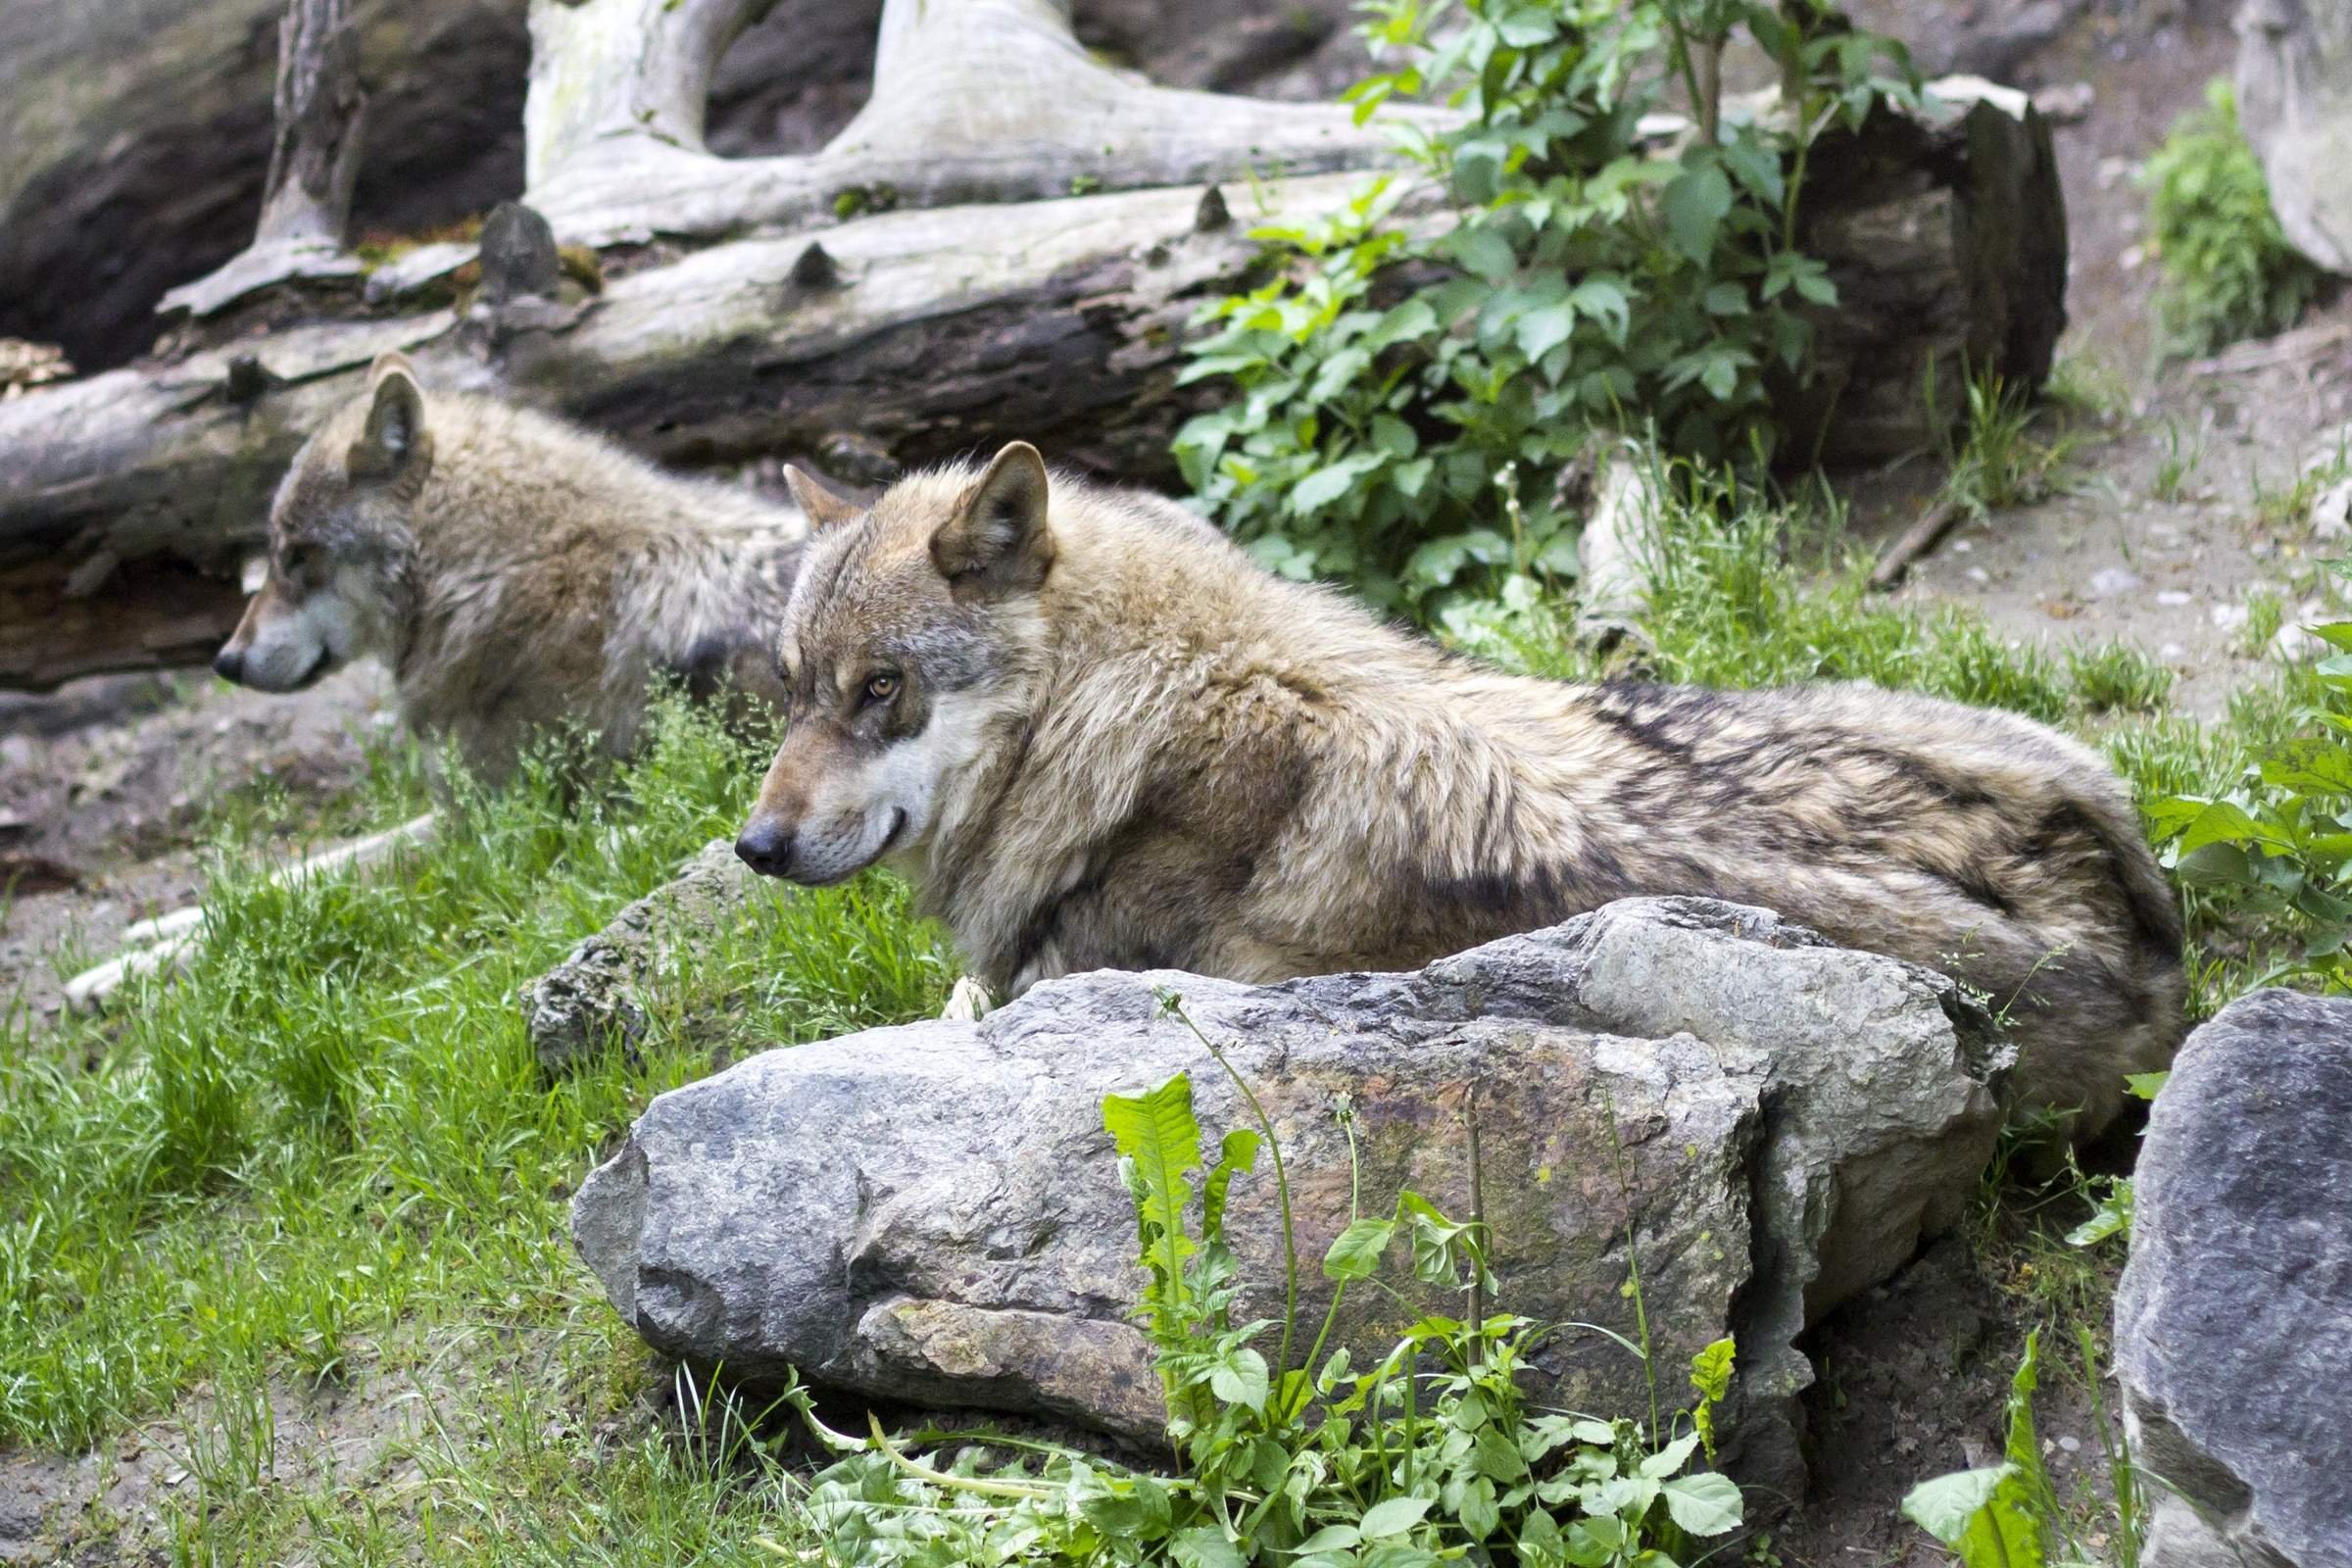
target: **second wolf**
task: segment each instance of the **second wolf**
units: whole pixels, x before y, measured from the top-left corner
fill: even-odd
[[[863,512],[793,478],[818,523],[780,629],[792,721],[737,849],[760,871],[830,884],[888,855],[914,878],[979,976],[1002,995],[1079,969],[1174,967],[1251,982],[1347,969],[1399,969],[1632,895],[1693,894],[1769,906],[1840,942],[1951,971],[2012,1016],[2020,1102],[2080,1111],[2074,1131],[2087,1137],[2116,1114],[2125,1074],[2164,1065],[2182,1032],[2181,931],[2174,899],[2114,773],[2090,751],[2020,716],[1857,685],[1745,692],[1553,683],[1494,672],[1389,626],[1335,593],[1279,580],[1174,505],[1050,478],[1036,451],[1015,443],[982,472],[957,467],[904,480]]]
[[[271,693],[301,689],[346,662],[372,655],[390,668],[403,720],[426,739],[453,743],[475,771],[495,780],[510,771],[533,732],[568,722],[586,726],[610,755],[625,755],[638,741],[653,681],[674,677],[698,697],[726,692],[780,703],[767,639],[786,600],[806,524],[739,488],[667,474],[589,432],[487,397],[425,393],[406,358],[391,354],[373,366],[368,390],[329,416],[296,456],[271,504],[268,577],[215,663],[222,676]]]

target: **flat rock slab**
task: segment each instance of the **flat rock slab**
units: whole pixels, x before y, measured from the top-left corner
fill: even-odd
[[[1310,1331],[1329,1301],[1318,1259],[1350,1218],[1351,1171],[1342,1105],[1352,1113],[1365,1209],[1384,1212],[1409,1187],[1457,1219],[1473,1211],[1465,1106],[1474,1104],[1499,1307],[1544,1322],[1600,1324],[1632,1336],[1628,1241],[1639,1262],[1662,1392],[1683,1392],[1688,1357],[1718,1336],[1738,1334],[1740,1373],[1733,1413],[1743,1474],[1783,1485],[1801,1483],[1793,1400],[1812,1373],[1791,1340],[1823,1311],[1893,1271],[1957,1215],[1997,1136],[1989,1023],[1945,978],[1913,964],[1836,949],[1766,911],[1697,900],[1634,900],[1402,974],[1333,975],[1257,988],[1179,974],[1096,973],[1046,984],[977,1023],[921,1022],[766,1054],[654,1101],[617,1155],[587,1178],[573,1203],[574,1238],[618,1310],[661,1351],[757,1379],[794,1368],[812,1382],[890,1401],[1040,1413],[1144,1442],[1157,1439],[1164,1409],[1147,1342],[1128,1316],[1139,1295],[1135,1225],[1100,1102],[1188,1071],[1209,1140],[1247,1121],[1230,1080],[1154,994],[1166,987],[1249,1081],[1273,1119],[1290,1174],[1303,1268],[1301,1314]],[[1592,1412],[1648,1408],[1642,1367],[1603,1334],[1567,1330],[1533,1357],[1538,1399]],[[1249,1287],[1240,1319],[1279,1314],[1284,1269],[1274,1182],[1263,1158],[1233,1186],[1227,1230]],[[1372,1289],[1349,1293],[1336,1335],[1361,1366],[1380,1360],[1419,1309],[1460,1309],[1397,1271],[1410,1310]]]
[[[2116,1298],[2117,1374],[2124,1388],[2126,1423],[2139,1466],[2161,1479],[2143,1568],[2352,1568],[2352,1002],[2269,989],[2236,1002],[2190,1036],[2154,1106],[2137,1169],[2132,1254]]]

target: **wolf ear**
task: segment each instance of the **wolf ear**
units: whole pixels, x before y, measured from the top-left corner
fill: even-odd
[[[864,509],[832,489],[813,475],[794,466],[787,465],[784,469],[784,478],[791,495],[808,516],[812,532],[854,520],[862,514]]]
[[[1049,481],[1043,459],[1033,446],[1016,441],[1002,449],[979,480],[962,499],[953,516],[933,536],[930,549],[937,568],[957,587],[989,592],[1033,590],[1042,583],[1055,554],[1048,518]]]
[[[407,357],[392,352],[379,357],[370,369],[371,402],[363,430],[348,449],[345,466],[350,478],[386,482],[401,499],[412,499],[421,486],[431,466],[431,436],[426,427],[423,393]]]

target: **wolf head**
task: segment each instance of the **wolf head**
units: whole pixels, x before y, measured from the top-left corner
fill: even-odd
[[[374,362],[368,391],[333,414],[297,454],[273,499],[269,525],[270,547],[266,579],[214,662],[217,672],[232,681],[270,693],[300,690],[350,660],[369,655],[390,659],[398,656],[408,564],[413,550],[410,515],[433,465],[423,393],[407,359],[392,353]]]
[[[903,480],[862,512],[795,469],[787,477],[814,528],[786,612],[777,648],[789,696],[789,726],[736,850],[753,869],[808,885],[835,884],[884,857],[921,850],[954,803],[956,787],[987,755],[995,722],[1018,706],[1032,650],[1042,636],[1038,595],[1054,561],[1047,469],[1034,447],[1014,442],[975,479],[966,468]]]

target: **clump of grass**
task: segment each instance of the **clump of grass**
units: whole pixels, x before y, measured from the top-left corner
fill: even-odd
[[[1997,373],[1986,369],[1968,379],[1959,439],[1945,438],[1946,496],[1968,515],[1981,517],[1993,511],[2036,502],[2066,488],[2072,481],[2065,465],[2082,443],[2079,434],[2065,431],[2047,440],[2034,431],[2035,413],[2030,394],[2005,382]],[[1937,407],[1931,361],[1924,394],[1930,408]]]
[[[2273,333],[2293,325],[2320,290],[2325,274],[2289,245],[2273,211],[2262,167],[2240,132],[2231,83],[2219,77],[2208,85],[2205,106],[2179,119],[2147,165],[2142,178],[2150,193],[2150,231],[2165,279],[2158,304],[2169,345],[2178,354],[2205,354],[2242,338]]]
[[[2113,642],[2099,647],[2069,650],[2066,662],[2076,701],[2090,713],[2155,713],[2165,710],[2175,678],[2173,671],[2131,643]]]
[[[2186,498],[2189,485],[2197,476],[2203,457],[2203,432],[2194,432],[2184,439],[2178,422],[2167,419],[2164,436],[2165,453],[2159,460],[2152,478],[2151,497],[2161,503],[2176,504]]]
[[[651,1094],[709,1069],[708,1041],[688,1041],[673,1004],[644,1047],[642,1076],[614,1057],[546,1087],[524,1036],[515,991],[710,838],[734,832],[760,771],[758,753],[676,707],[664,709],[646,758],[574,800],[553,754],[539,754],[508,789],[456,788],[450,826],[399,875],[270,885],[247,846],[222,844],[209,900],[211,935],[189,975],[131,998],[113,1022],[0,1040],[0,1442],[73,1448],[255,1358],[320,1377],[408,1312],[470,1317],[495,1300],[526,1320],[564,1312],[583,1285],[556,1198]],[[952,971],[938,935],[910,920],[904,887],[876,876],[836,891],[786,897],[725,933],[710,987],[744,986],[733,1036],[779,1044],[937,1011]],[[370,815],[384,823],[421,808],[417,769],[397,767]]]

